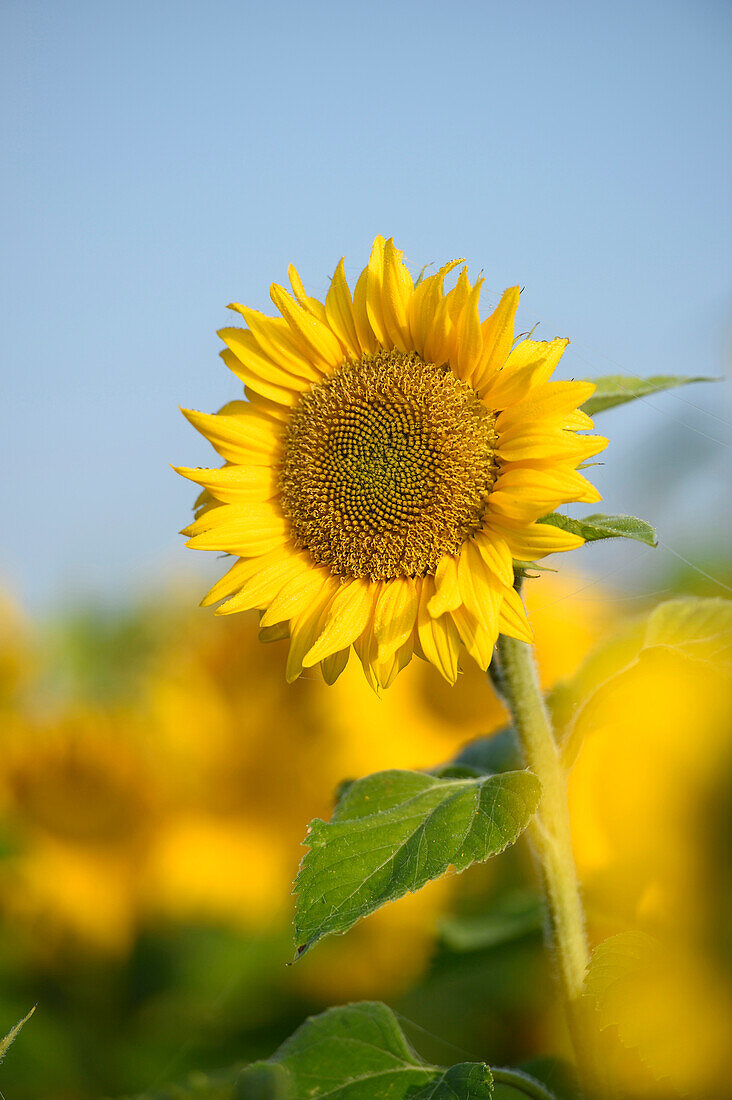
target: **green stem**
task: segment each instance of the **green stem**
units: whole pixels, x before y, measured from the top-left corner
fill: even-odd
[[[557,969],[579,1070],[586,1073],[587,1052],[581,1036],[583,1029],[580,1003],[589,953],[584,924],[584,917],[572,850],[567,795],[567,778],[540,687],[532,649],[524,642],[503,635],[499,637],[498,650],[506,699],[512,713],[517,734],[527,764],[543,785],[539,810],[529,831],[542,874],[549,916],[548,934]]]
[[[494,1083],[499,1084],[505,1084],[529,1097],[539,1100],[556,1100],[554,1094],[540,1082],[522,1071],[514,1069],[490,1067]]]

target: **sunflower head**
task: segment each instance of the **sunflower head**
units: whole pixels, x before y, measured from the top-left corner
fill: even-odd
[[[177,469],[202,487],[188,546],[228,553],[237,559],[204,600],[223,614],[257,608],[263,641],[290,636],[287,679],[316,664],[333,683],[354,647],[373,686],[387,686],[415,653],[435,665],[450,683],[456,679],[461,646],[486,669],[499,631],[530,641],[530,628],[513,583],[513,563],[580,546],[582,539],[536,520],[563,503],[600,499],[576,466],[605,447],[606,439],[579,434],[593,425],[579,407],[595,388],[589,383],[549,381],[568,340],[513,342],[518,288],[507,289],[493,313],[482,322],[478,311],[482,279],[472,285],[464,268],[450,291],[444,289],[446,275],[464,261],[452,261],[415,285],[393,241],[376,238],[369,262],[350,293],[341,259],[323,303],[307,296],[296,270],[289,268],[292,293],[274,284],[270,293],[280,316],[270,317],[234,303],[247,327],[222,329],[224,361],[244,384],[245,400],[231,402],[214,415],[184,412],[225,460],[220,469]]]

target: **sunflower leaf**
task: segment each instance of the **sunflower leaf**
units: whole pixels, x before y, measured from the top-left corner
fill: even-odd
[[[497,775],[442,778],[420,772],[391,770],[363,778],[350,785],[337,803],[331,822],[314,819],[305,842],[309,847],[295,883],[297,898],[295,924],[298,957],[325,935],[345,933],[359,918],[443,875],[452,864],[460,872],[474,862],[484,861],[514,843],[536,810],[540,792],[539,780],[529,771],[512,771]]]
[[[582,411],[591,416],[610,408],[643,397],[691,383],[717,381],[721,379],[705,376],[653,376],[645,378],[617,374],[588,380],[595,383],[597,388],[592,396],[582,405]]]
[[[674,1003],[673,989],[668,984],[668,976],[674,969],[672,962],[656,940],[644,933],[629,931],[612,936],[598,944],[591,957],[585,980],[585,994],[594,1004],[600,1028],[615,1027],[622,1045],[637,1050],[642,1060],[657,1078],[669,1076],[668,1040],[678,1027],[676,1020],[678,1005]]]
[[[0,1039],[0,1061],[1,1063],[10,1046],[15,1039],[26,1022],[28,1021],[35,1011],[35,1006],[33,1006],[26,1016],[13,1026],[10,1031],[6,1034],[4,1038]]]
[[[610,515],[594,514],[580,519],[576,519],[557,513],[552,513],[541,518],[538,522],[554,526],[583,538],[588,542],[620,537],[636,540],[653,547],[657,546],[657,538],[655,530],[649,523],[636,517],[625,515]]]
[[[561,733],[563,758],[568,768],[572,766],[584,740],[605,718],[607,702],[622,685],[623,679],[645,662],[650,662],[665,651],[681,660],[702,662],[722,676],[732,675],[732,604],[728,599],[686,597],[666,601],[656,606],[650,613],[630,624],[591,653],[571,679],[555,688],[549,701],[555,725]]]
[[[320,1015],[309,1019],[284,1043],[270,1060],[253,1064],[240,1075],[233,1097],[242,1099],[254,1096],[267,1100],[294,1100],[306,1096],[313,1100],[327,1096],[347,1100],[364,1100],[368,1097],[379,1096],[397,1100],[487,1100],[494,1096],[490,1068],[483,1063],[462,1063],[445,1069],[424,1063],[408,1043],[393,1013],[386,1005],[376,1002],[365,1002],[329,1009]]]

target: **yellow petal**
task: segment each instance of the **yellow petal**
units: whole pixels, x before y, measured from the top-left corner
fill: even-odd
[[[258,640],[266,644],[287,639],[290,635],[289,623],[279,623],[269,627],[261,628],[258,632]]]
[[[254,557],[276,549],[285,543],[289,535],[288,526],[280,511],[267,504],[254,505],[224,505],[200,518],[208,524],[206,529],[190,538],[186,545],[190,548],[204,550],[217,550],[245,557]],[[212,523],[211,519],[215,511],[220,511],[231,509],[238,514],[221,522]]]
[[[300,568],[281,588],[268,606],[261,620],[261,625],[266,627],[278,622],[295,618],[315,602],[318,602],[318,598],[329,575],[325,569],[315,567],[301,559]]]
[[[326,297],[325,306],[327,320],[331,328],[349,354],[354,358],[358,359],[361,355],[361,346],[355,324],[352,296],[345,277],[344,259],[341,259],[332,278],[329,291]]]
[[[446,295],[446,303],[451,321],[456,329],[465,304],[470,296],[471,286],[467,273],[467,269],[464,268],[459,274],[455,285],[451,291]]]
[[[470,540],[463,545],[458,562],[458,575],[460,595],[462,603],[467,610],[484,628],[488,635],[495,637],[498,632],[498,615],[505,585],[498,579],[494,572],[487,567],[476,545]]]
[[[530,522],[551,511],[561,504],[572,502],[595,502],[601,500],[601,496],[590,482],[577,472],[569,468],[557,466],[549,469],[515,468],[501,473],[489,498],[488,505],[489,514],[496,512],[511,519]]]
[[[258,465],[269,464],[281,445],[272,427],[245,402],[232,402],[225,406],[227,413],[208,414],[186,409],[181,409],[184,416],[212,445],[223,458],[232,463],[243,465],[254,464]]]
[[[243,363],[227,347],[219,353],[225,364],[244,384],[245,393],[253,405],[262,400],[266,400],[269,408],[275,407],[283,409],[283,414],[288,415],[290,407],[295,404],[301,391],[309,385],[302,380],[293,380],[286,386],[280,386],[262,377],[252,370],[249,365]]]
[[[273,421],[278,431],[283,423],[287,423],[291,414],[288,408],[283,407],[281,403],[273,401],[251,389],[245,383],[244,390],[247,401],[259,414]],[[291,393],[290,398],[291,403],[296,399],[296,395]]]
[[[460,605],[461,601],[458,582],[457,567],[457,558],[446,555],[438,564],[434,579],[434,595],[430,598],[429,613],[436,618]]]
[[[500,434],[519,425],[527,426],[534,420],[553,420],[561,422],[575,409],[586,401],[596,388],[595,384],[581,381],[567,382],[556,382],[552,381],[534,388],[526,398],[510,406],[499,414],[495,425]]]
[[[284,551],[253,560],[260,566],[242,585],[239,592],[217,609],[216,614],[227,615],[257,608],[267,608],[292,577],[303,571],[303,564],[298,555]]]
[[[460,638],[468,653],[476,662],[481,669],[485,670],[489,667],[492,657],[496,636],[488,633],[483,625],[464,607],[460,607],[449,613],[457,629]]]
[[[301,279],[293,264],[290,264],[288,268],[288,275],[293,292],[296,299],[301,307],[311,313],[322,322],[326,322],[326,313],[324,305],[316,299],[307,296]]]
[[[377,645],[373,625],[373,619],[375,610],[372,606],[365,629],[352,645],[361,664],[366,679],[370,687],[378,694],[380,686],[375,671]]]
[[[233,465],[215,469],[174,467],[177,473],[203,486],[211,492],[217,500],[227,503],[248,503],[265,502],[278,494],[279,489],[277,470],[272,465]]]
[[[427,577],[422,580],[417,623],[418,638],[425,659],[435,666],[440,673],[449,683],[454,684],[458,674],[459,637],[456,626],[448,614],[435,618],[429,612],[428,607],[430,600],[434,594],[434,585],[433,578]]]
[[[569,343],[569,339],[556,339],[549,342],[524,340],[510,353],[503,367],[491,376],[482,392],[485,402],[494,410],[501,410],[518,401],[525,399],[536,386],[546,383],[551,376],[563,353]]]
[[[266,354],[250,330],[234,327],[221,328],[217,333],[238,362],[231,363],[230,368],[236,375],[246,382],[251,373],[265,381],[284,388],[290,388],[302,391],[315,381],[319,381],[321,376],[303,356],[297,361],[292,360],[286,365]]]
[[[414,581],[410,578],[396,578],[384,584],[377,598],[374,617],[374,631],[377,643],[377,658],[380,663],[390,657],[411,637],[417,613],[418,599]]]
[[[303,670],[303,658],[312,645],[322,626],[338,586],[337,578],[330,577],[325,582],[319,598],[290,623],[290,643],[285,671],[287,683],[291,683],[299,677]]]
[[[241,314],[260,349],[261,353],[269,360],[295,376],[305,378],[311,381],[320,381],[323,372],[319,367],[304,351],[300,343],[296,340],[288,323],[283,317],[271,317],[236,303],[231,303],[228,307]]]
[[[377,660],[373,666],[376,679],[380,687],[385,689],[391,685],[398,674],[411,660],[414,652],[411,638],[400,647],[383,660]]]
[[[482,325],[483,349],[477,366],[474,372],[472,384],[479,393],[495,372],[502,367],[509,354],[513,342],[515,317],[519,301],[520,289],[516,286],[505,290],[497,307]]]
[[[359,342],[362,353],[371,354],[377,350],[378,342],[370,323],[368,315],[367,303],[369,270],[367,266],[361,273],[354,289],[353,300],[353,314]]]
[[[455,328],[451,318],[448,301],[442,292],[442,281],[440,280],[425,297],[422,306],[423,314],[429,311],[430,315],[428,320],[424,322],[425,334],[423,352],[423,357],[429,362],[440,364],[447,363],[450,359],[454,349]]]
[[[594,428],[594,421],[584,412],[580,409],[576,409],[568,414],[562,423],[562,428],[578,431],[588,430]]]
[[[370,256],[367,269],[366,292],[366,307],[369,323],[378,342],[382,347],[389,348],[393,346],[388,333],[383,313],[382,302],[382,292],[384,276],[384,254],[385,240],[380,234],[375,239]]]
[[[402,260],[402,252],[395,247],[391,238],[385,242],[383,257],[383,278],[381,302],[382,307],[381,312],[386,330],[392,345],[404,352],[411,350],[411,338],[409,329],[408,308],[413,292],[412,278]]]
[[[597,454],[607,446],[608,442],[607,438],[598,436],[577,435],[564,429],[546,430],[537,425],[535,430],[523,431],[516,429],[501,435],[495,452],[504,464],[519,463],[544,462],[550,460],[568,462],[575,465]]]
[[[262,565],[258,564],[265,559],[248,559],[238,558],[224,576],[217,581],[201,601],[200,607],[208,607],[237,591]]]
[[[501,633],[528,643],[533,643],[533,633],[526,615],[525,609],[518,593],[511,587],[507,587],[505,591],[499,614],[499,629]]]
[[[513,558],[507,541],[495,531],[490,529],[486,529],[476,533],[473,540],[476,548],[485,564],[499,579],[505,585],[512,586],[514,581]]]
[[[324,659],[321,663],[321,669],[324,681],[329,685],[333,685],[344,670],[347,664],[350,652],[350,647],[348,647]]]
[[[457,325],[456,349],[454,359],[454,367],[459,377],[471,382],[482,352],[483,344],[479,313],[479,299],[484,279],[477,280],[465,301]]]
[[[371,584],[367,580],[355,579],[341,586],[328,610],[323,627],[316,640],[303,659],[303,667],[311,667],[332,654],[353,643],[365,629],[374,604],[374,592]]]
[[[490,522],[489,527],[505,539],[513,558],[523,561],[533,561],[552,553],[569,551],[583,545],[584,540],[578,536],[549,524],[535,523],[514,527]]]
[[[344,354],[342,346],[327,324],[322,322],[310,312],[302,308],[287,292],[284,288],[276,284],[272,284],[270,294],[273,302],[285,319],[304,358],[322,371],[331,372],[344,362]]]
[[[445,303],[442,289],[446,275],[465,260],[455,259],[446,264],[434,274],[422,280],[415,289],[409,304],[409,322],[412,347],[427,360],[425,348],[432,332],[434,316],[441,302]]]

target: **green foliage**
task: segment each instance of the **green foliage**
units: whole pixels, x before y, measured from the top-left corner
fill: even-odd
[[[191,1074],[185,1083],[178,1085],[172,1085],[146,1092],[134,1100],[235,1100],[239,1095],[235,1090],[235,1082],[241,1070],[237,1069],[214,1075],[198,1072]],[[248,1100],[268,1100],[277,1096],[276,1093],[252,1090],[246,1094]]]
[[[489,912],[472,915],[455,915],[444,918],[439,925],[442,942],[452,951],[461,953],[495,948],[522,938],[541,929],[545,918],[544,906],[541,898],[525,890],[507,895],[496,902]]]
[[[361,917],[443,875],[452,864],[459,871],[499,853],[516,840],[538,807],[540,786],[535,776],[526,770],[485,777],[441,778],[418,772],[391,770],[356,781],[343,792],[329,824],[315,818],[305,841],[311,849],[304,858],[296,882],[297,901],[295,924],[298,956],[327,934],[345,932]]]
[[[577,535],[590,542],[613,538],[626,538],[642,542],[654,548],[657,544],[657,537],[654,528],[645,521],[629,515],[610,515],[595,514],[579,519],[574,519],[555,512],[541,518],[538,522],[554,526]]]
[[[15,1039],[26,1022],[28,1021],[35,1011],[35,1006],[33,1006],[26,1016],[13,1026],[11,1029],[0,1042],[0,1061],[1,1063],[10,1046]]]
[[[700,376],[671,376],[661,375],[644,378],[617,374],[589,380],[595,383],[597,388],[594,393],[582,407],[583,411],[592,416],[615,406],[643,397],[691,383],[702,382],[719,381],[715,378]]]
[[[234,1094],[237,1100],[317,1100],[326,1096],[332,1100],[368,1100],[377,1096],[385,1100],[488,1100],[493,1096],[491,1071],[484,1063],[462,1063],[446,1070],[423,1062],[408,1043],[390,1009],[376,1001],[330,1009],[306,1021],[281,1047],[270,1061],[257,1063],[245,1070],[238,1080]]]
[[[520,769],[523,763],[516,733],[511,726],[489,736],[475,739],[464,746],[452,763],[453,765],[470,766],[480,773],[488,775],[496,773]]]

